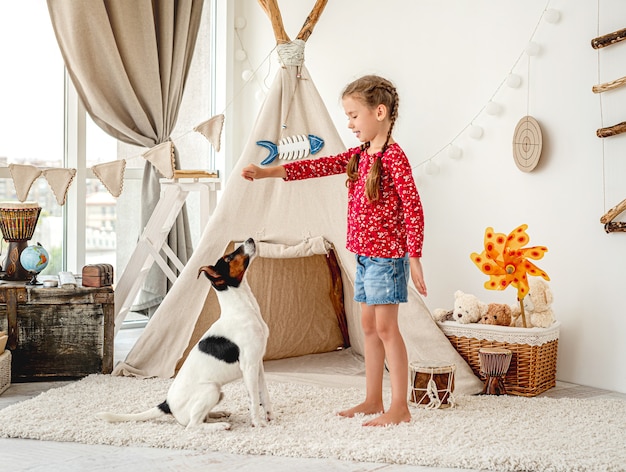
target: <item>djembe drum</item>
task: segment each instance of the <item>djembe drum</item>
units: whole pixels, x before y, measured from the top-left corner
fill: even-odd
[[[479,348],[478,352],[480,365],[480,371],[486,376],[485,383],[482,394],[502,395],[507,393],[504,383],[504,379],[508,370],[512,356],[511,350],[502,348]]]
[[[425,361],[423,362],[411,362],[409,365],[412,372],[412,390],[409,401],[420,407],[431,409],[454,407],[455,403],[453,395],[454,387],[454,373],[456,369],[455,365],[444,362],[432,361]]]
[[[23,250],[27,247],[27,243],[33,236],[41,209],[37,203],[29,202],[20,203],[12,202],[0,202],[0,229],[5,240],[9,243],[8,252],[3,266],[4,280],[23,281],[31,280],[32,275],[22,267],[20,260],[20,256]]]

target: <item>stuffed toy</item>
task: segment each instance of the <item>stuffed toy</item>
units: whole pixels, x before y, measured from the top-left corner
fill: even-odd
[[[448,310],[437,308],[431,313],[435,321],[446,321],[450,320],[465,324],[468,323],[477,323],[482,317],[486,311],[487,305],[479,300],[476,296],[457,290],[454,295],[454,305],[453,310]]]
[[[457,290],[454,295],[455,299],[453,308],[452,319],[462,324],[477,323],[485,315],[488,305],[481,301],[474,295],[465,293],[459,290]]]
[[[506,304],[496,303],[489,303],[485,315],[481,318],[480,323],[484,324],[506,326],[510,326],[512,319],[512,310],[510,306]]]
[[[435,308],[431,314],[432,317],[436,322],[449,321],[453,320],[452,313],[453,315],[453,311],[440,308]]]
[[[529,291],[524,300],[524,307],[527,327],[540,327],[545,328],[551,326],[555,320],[551,305],[553,301],[552,293],[547,282],[540,278],[532,276],[529,280]],[[512,317],[513,317],[512,326],[523,327],[520,307],[518,306],[513,308]]]

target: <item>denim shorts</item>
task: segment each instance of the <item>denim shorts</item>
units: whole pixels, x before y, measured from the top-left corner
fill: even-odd
[[[354,287],[354,300],[369,305],[406,303],[408,299],[408,280],[410,271],[408,255],[403,258],[388,258],[368,257],[356,255],[357,266]]]

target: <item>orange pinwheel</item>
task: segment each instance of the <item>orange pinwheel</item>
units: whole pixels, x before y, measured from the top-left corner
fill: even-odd
[[[548,250],[546,246],[522,247],[531,240],[526,232],[528,225],[522,224],[514,230],[507,236],[502,233],[495,233],[493,228],[489,227],[485,230],[484,249],[481,254],[473,253],[469,256],[482,272],[490,276],[489,280],[484,284],[485,288],[492,290],[503,290],[510,285],[517,288],[520,304],[528,292],[529,288],[527,275],[540,276],[546,280],[550,280],[547,274],[528,259],[540,260]]]

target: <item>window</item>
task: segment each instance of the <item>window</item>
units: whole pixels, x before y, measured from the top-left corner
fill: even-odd
[[[38,202],[42,209],[35,233],[29,244],[39,242],[49,251],[51,261],[43,274],[55,274],[61,270],[79,272],[84,264],[109,262],[115,267],[116,279],[122,273],[141,233],[138,208],[141,200],[141,182],[145,160],[140,156],[146,150],[119,142],[99,128],[86,113],[65,72],[62,57],[56,41],[45,0],[36,0],[29,2],[1,2],[0,7],[0,42],[11,47],[3,47],[3,72],[0,76],[0,201],[18,201],[8,164],[27,164],[41,168],[77,168],[77,174],[68,191],[66,205],[59,205],[45,178],[40,177],[34,181],[26,200]],[[203,10],[203,18],[184,97],[173,136],[184,169],[210,169],[213,149],[203,136],[192,131],[194,126],[211,117],[212,63],[212,0],[207,0]],[[123,158],[127,161],[123,191],[119,198],[113,197],[90,169],[93,165]],[[199,201],[191,197],[188,201],[189,214],[194,244],[199,240]],[[3,239],[1,260],[5,258],[7,243]]]
[[[0,43],[11,47],[3,47],[3,72],[0,77],[0,200],[18,202],[8,164],[29,164],[42,168],[63,166],[64,146],[64,70],[62,57],[56,44],[45,1],[40,0],[35,7],[29,2],[2,2],[0,9]],[[63,207],[58,204],[46,180],[41,177],[33,182],[27,200],[39,203],[42,209],[34,235],[29,244],[40,242],[49,252],[50,262],[44,273],[55,273],[62,269],[63,225]],[[7,244],[3,238],[1,259],[5,260]],[[29,21],[17,21],[27,17]]]

